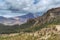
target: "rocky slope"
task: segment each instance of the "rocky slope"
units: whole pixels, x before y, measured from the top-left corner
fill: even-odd
[[[41,16],[34,19],[32,20],[35,20],[35,24],[43,24],[47,22],[50,22],[60,20],[60,7],[56,8],[54,8],[49,10]]]

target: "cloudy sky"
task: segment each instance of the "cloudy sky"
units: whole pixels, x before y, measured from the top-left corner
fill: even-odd
[[[0,16],[11,17],[18,16],[25,15],[29,13],[38,14],[38,13],[43,14],[40,12],[45,12],[50,9],[52,8],[59,7],[60,7],[60,0],[0,0]]]

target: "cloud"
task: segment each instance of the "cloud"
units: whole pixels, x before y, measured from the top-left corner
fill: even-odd
[[[12,7],[17,9],[21,11],[23,11],[21,10],[31,12],[35,13],[41,11],[45,11],[45,9],[49,9],[50,7],[58,5],[57,8],[59,5],[57,4],[60,4],[60,0],[12,0],[14,1],[10,0],[11,1],[7,0],[6,1],[10,3]],[[36,4],[34,4],[35,1]]]
[[[7,15],[12,16],[20,15],[24,15],[30,12],[32,13],[36,13],[35,14],[39,12],[41,13],[42,11],[43,13],[52,8],[59,7],[60,7],[60,0],[0,0],[0,15],[6,16]],[[1,11],[2,9],[2,13]],[[6,14],[6,15],[5,15],[5,14]]]

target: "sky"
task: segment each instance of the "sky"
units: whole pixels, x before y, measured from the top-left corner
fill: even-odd
[[[41,14],[40,15],[48,10],[52,8],[60,7],[60,0],[0,0],[0,16],[9,17],[20,16],[25,15],[29,13],[33,13],[34,15],[39,14],[37,15]]]

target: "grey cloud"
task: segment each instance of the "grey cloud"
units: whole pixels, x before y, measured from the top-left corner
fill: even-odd
[[[5,10],[3,12],[0,12],[0,16],[1,14],[3,15],[4,14],[5,15],[6,14],[15,16],[16,13],[17,15],[19,14],[20,16],[21,14],[26,14],[28,13],[31,12],[31,13],[46,12],[48,10],[52,8],[55,8],[55,7],[60,7],[60,0],[6,0],[4,2],[1,2],[1,4],[0,4],[0,10]],[[34,4],[35,1],[35,4]],[[6,13],[4,14],[4,13]],[[3,14],[2,13],[3,13]]]

